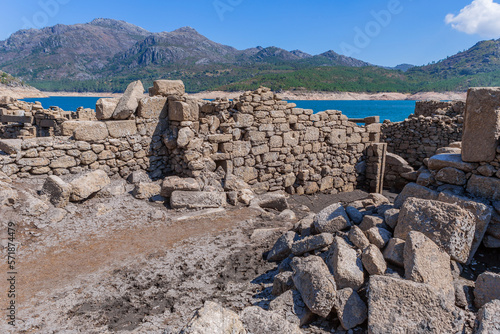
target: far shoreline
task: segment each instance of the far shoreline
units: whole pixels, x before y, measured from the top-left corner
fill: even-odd
[[[414,94],[407,93],[385,92],[376,93],[350,92],[330,92],[308,91],[283,91],[278,94],[285,100],[326,101],[360,101],[364,100],[369,101],[378,101],[405,100],[409,101],[430,100],[466,100],[466,92],[422,92]],[[17,89],[10,90],[0,89],[0,96],[4,95],[13,97],[18,99],[31,98],[66,97],[88,97],[117,98],[122,97],[121,93],[104,92],[100,93],[92,92],[61,92],[39,91],[35,89]],[[197,93],[189,93],[190,96],[205,99],[209,99],[224,98],[233,99],[243,94],[243,91],[234,92],[216,91],[205,91]]]

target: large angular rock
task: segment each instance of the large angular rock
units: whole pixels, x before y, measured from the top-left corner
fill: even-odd
[[[455,293],[453,283],[453,277],[451,272],[450,257],[447,253],[443,251],[430,239],[420,232],[413,231],[409,233],[406,241],[404,253],[404,258],[405,278],[420,283],[424,283],[433,286],[444,294],[448,301],[454,301]]]
[[[480,308],[491,301],[496,299],[500,299],[500,274],[489,272],[485,272],[480,275],[476,281],[476,286],[474,292],[475,300],[474,298],[474,303],[477,308]]]
[[[375,227],[371,228],[365,232],[367,237],[369,241],[380,249],[383,249],[392,237],[392,233],[389,231],[383,228],[378,227]]]
[[[462,157],[464,161],[473,162],[489,162],[494,160],[496,156],[496,150],[499,143],[500,129],[500,87],[492,88],[470,88],[467,97],[466,109],[464,117],[464,128],[462,140]]]
[[[312,251],[326,247],[331,245],[333,241],[333,235],[329,233],[323,233],[321,234],[307,237],[303,239],[294,242],[292,246],[292,253],[297,256],[299,256]]]
[[[350,230],[348,236],[349,239],[358,249],[363,250],[367,247],[370,246],[370,242],[367,238],[362,230],[357,226],[353,226]]]
[[[295,257],[290,264],[294,272],[293,279],[295,286],[300,293],[302,298],[309,309],[314,313],[322,317],[327,317],[333,308],[336,295],[336,286],[335,281],[322,258],[317,256],[310,256],[305,258]]]
[[[215,192],[193,191],[181,191],[175,190],[171,195],[170,202],[172,209],[179,209],[184,208],[193,209],[214,208],[225,207],[227,203],[226,200],[226,194],[223,192]]]
[[[294,288],[293,277],[292,279],[293,273],[289,271],[284,271],[286,272],[282,272],[275,276],[273,283],[272,294],[275,296],[279,296],[288,291]]]
[[[72,134],[77,141],[81,141],[92,142],[100,141],[106,139],[109,135],[108,130],[104,122],[92,121],[79,121],[76,128]],[[70,123],[66,122],[62,124]]]
[[[136,134],[137,132],[137,128],[135,120],[126,120],[122,121],[108,121],[104,123],[106,124],[110,137],[117,138],[121,138],[131,136]]]
[[[289,322],[296,325],[301,326],[307,325],[314,320],[315,316],[307,307],[302,299],[299,292],[296,290],[288,290],[275,299],[270,303],[269,310],[279,314]]]
[[[158,95],[166,97],[173,95],[177,96],[181,96],[185,94],[185,86],[182,80],[157,80],[152,84],[154,85],[152,89],[152,95]]]
[[[96,106],[96,118],[99,120],[107,120],[111,119],[114,112],[119,102],[119,98],[102,98],[97,101]]]
[[[458,185],[462,186],[466,184],[467,180],[465,172],[462,171],[458,169],[451,167],[446,167],[442,169],[434,176],[436,180],[447,184]]]
[[[289,334],[303,334],[297,324],[290,323],[286,318],[276,312],[268,311],[256,306],[252,306],[244,309],[240,314],[240,318],[249,334],[274,334],[278,333]]]
[[[289,231],[282,235],[276,242],[271,250],[267,256],[267,260],[273,262],[281,261],[288,257],[292,252],[292,246],[294,241],[298,239],[298,235],[293,231]]]
[[[362,263],[365,269],[368,271],[369,275],[383,275],[387,269],[387,265],[383,255],[379,248],[374,245],[370,245],[362,252]]]
[[[435,288],[425,284],[383,276],[371,276],[368,289],[369,293],[368,297],[368,332],[373,334],[402,333],[455,333],[460,325],[456,320],[454,316],[454,308],[449,306],[443,296],[437,292]]]
[[[395,229],[399,215],[400,210],[398,209],[393,208],[388,210],[384,212],[385,222],[391,229]]]
[[[384,259],[388,262],[399,267],[404,267],[404,255],[405,241],[397,238],[392,238],[387,245],[383,253]]]
[[[489,200],[494,201],[500,200],[500,179],[495,178],[491,177],[485,177],[477,175],[472,175],[469,180],[466,187],[467,192],[474,196],[479,197],[485,198]]]
[[[485,305],[479,310],[476,322],[474,334],[500,334],[500,300],[497,299],[490,302]]]
[[[480,245],[487,230],[492,217],[493,211],[492,207],[465,197],[446,192],[440,192],[438,199],[440,201],[457,205],[471,212],[475,219],[475,230],[473,242],[471,246],[471,251],[467,263],[470,263]]]
[[[413,197],[422,199],[435,200],[438,198],[439,193],[428,188],[418,185],[415,183],[408,183],[402,191],[396,198],[394,202],[394,206],[396,209],[400,209],[408,198]]]
[[[436,201],[413,198],[409,198],[403,206],[400,212],[397,226],[394,233],[394,237],[405,240],[411,231],[417,231],[422,233],[428,237],[447,252],[453,260],[462,263],[467,262],[470,253],[475,231],[475,223],[473,215],[467,210],[465,210],[456,205]]]
[[[71,182],[70,181],[71,188],[72,186],[70,200],[76,202],[84,200],[88,198],[102,189],[106,186],[110,184],[110,180],[107,174],[102,170],[96,170],[84,175],[79,177]]]
[[[463,162],[460,154],[441,154],[433,156],[429,159],[428,164],[429,169],[437,171],[447,167],[452,167],[467,173],[475,169],[478,165],[473,163]]]
[[[41,195],[47,195],[51,203],[57,208],[62,208],[66,206],[69,202],[70,197],[71,193],[71,186],[58,177],[51,174],[45,181],[41,191]]]
[[[123,120],[127,119],[136,112],[139,105],[139,100],[143,98],[144,92],[144,88],[141,81],[139,80],[129,84],[126,90],[123,95],[120,99],[113,113],[112,118],[118,120]]]
[[[22,141],[21,139],[0,139],[0,151],[2,151],[8,154],[16,154],[21,151],[21,147]],[[72,133],[72,131],[70,135],[74,134]],[[63,123],[64,124],[67,122]]]
[[[171,197],[172,193],[177,190],[186,191],[200,191],[201,189],[200,185],[195,179],[191,178],[181,178],[177,176],[170,176],[172,177],[167,177],[162,181],[161,191],[160,195],[164,197]]]
[[[341,203],[333,204],[322,210],[316,215],[313,222],[314,228],[318,233],[328,232],[329,233],[334,233],[344,229],[352,225],[351,224],[349,218],[344,208]]]
[[[247,333],[237,314],[229,310],[214,302],[206,301],[203,307],[197,311],[192,320],[181,330],[180,334],[245,334]]]
[[[363,323],[367,318],[368,311],[366,305],[359,296],[358,293],[350,288],[348,288],[337,291],[337,296],[335,304],[335,309],[342,326],[346,330],[351,329]]]
[[[330,254],[328,260],[328,266],[334,275],[338,289],[351,288],[356,291],[364,284],[364,275],[362,262],[356,251],[347,244],[343,238],[336,236],[330,250]]]

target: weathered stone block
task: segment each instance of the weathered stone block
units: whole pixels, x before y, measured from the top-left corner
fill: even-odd
[[[124,120],[128,118],[135,113],[137,109],[139,104],[139,100],[143,97],[144,93],[144,88],[141,81],[139,80],[129,84],[126,90],[123,95],[120,99],[113,113],[112,118],[119,120]]]
[[[223,192],[215,192],[193,191],[173,191],[171,195],[170,202],[172,208],[175,209],[185,208],[192,209],[215,208],[223,207],[227,205],[226,198],[226,194]]]
[[[302,298],[309,309],[314,313],[322,317],[327,317],[333,308],[336,295],[336,286],[335,281],[329,271],[323,259],[317,256],[310,256],[305,258],[295,257],[290,264],[294,272],[293,279],[295,286],[300,293]]]
[[[168,113],[170,121],[180,121],[178,122],[187,121],[197,121],[199,118],[199,109],[198,104],[192,101],[188,103],[188,102],[177,101],[173,100],[169,100]]]
[[[96,106],[96,118],[99,120],[107,120],[112,118],[113,113],[117,106],[119,102],[119,98],[102,98],[97,101]]]
[[[183,81],[179,80],[156,80],[153,84],[152,94],[167,97],[172,95],[181,96],[185,94],[185,87]]]
[[[467,97],[466,109],[464,117],[464,130],[462,140],[462,157],[464,161],[471,162],[486,162],[493,161],[496,156],[496,150],[499,143],[500,131],[500,88],[496,87],[494,88],[470,88]]]
[[[84,175],[79,177],[71,182],[70,184],[72,188],[71,192],[70,201],[81,201],[86,199],[95,193],[99,191],[109,184],[110,184],[110,180],[107,174],[102,170],[96,170]]]
[[[445,250],[453,260],[464,264],[468,259],[471,248],[475,230],[475,223],[473,215],[467,210],[465,210],[456,205],[429,200],[424,200],[416,198],[409,198],[402,207],[394,234],[396,238],[405,240],[411,231],[416,231],[421,232]]]
[[[104,122],[92,121],[79,121],[74,131],[74,136],[75,140],[91,142],[99,141],[103,140],[107,138],[109,134],[106,124]],[[67,123],[66,121],[63,125]]]
[[[478,278],[476,282],[476,286],[474,292],[475,300],[474,298],[474,303],[477,308],[480,308],[491,301],[496,299],[500,299],[500,274],[489,272],[483,272]]]
[[[71,186],[58,177],[53,175],[46,178],[40,194],[47,195],[51,203],[57,208],[63,208],[68,204],[71,192]]]
[[[477,175],[472,175],[469,180],[467,184],[467,191],[474,196],[480,197],[495,201],[500,199],[500,179],[490,177],[485,177]]]
[[[436,289],[425,284],[383,276],[371,276],[368,289],[369,293],[368,304],[368,332],[374,334],[401,333],[418,333],[421,328],[421,332],[438,333],[453,333],[457,331],[459,326],[453,314],[455,312],[454,308],[448,307],[446,301],[443,296],[436,291]]]
[[[351,288],[356,291],[364,284],[364,273],[361,259],[357,255],[356,251],[345,242],[343,238],[336,236],[330,250],[330,255],[328,261],[328,265],[330,269],[334,274],[335,280],[339,289],[347,288]]]
[[[143,98],[139,101],[139,105],[137,113],[138,117],[149,119],[153,119],[166,118],[168,114],[168,102],[167,97],[155,96],[153,97],[147,97]]]
[[[348,288],[337,291],[337,296],[335,304],[335,309],[342,326],[345,330],[349,330],[363,323],[367,319],[368,311],[366,305],[359,296],[357,292],[350,288]]]
[[[135,120],[126,120],[122,121],[108,121],[104,123],[106,124],[110,137],[116,138],[120,138],[134,135],[137,133],[137,129]]]
[[[455,168],[459,170],[463,171],[467,173],[477,168],[477,164],[466,162],[463,161],[460,154],[438,154],[440,155],[435,155],[429,159],[428,164],[429,169],[438,171],[444,168],[449,167]]]

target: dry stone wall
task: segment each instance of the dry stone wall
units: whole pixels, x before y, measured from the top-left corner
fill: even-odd
[[[383,157],[385,146],[376,146],[380,139],[380,123],[358,126],[339,111],[330,110],[315,114],[310,110],[297,108],[266,88],[246,93],[234,100],[218,99],[211,101],[196,99],[185,94],[182,81],[156,81],[148,97],[137,97],[142,84],[135,82],[130,85],[121,100],[113,99],[101,99],[96,106],[99,121],[65,121],[60,127],[61,136],[0,141],[0,169],[10,176],[27,177],[31,175],[79,173],[86,170],[101,169],[112,175],[117,174],[126,178],[133,170],[146,170],[152,179],[159,179],[169,175],[199,177],[206,173],[234,174],[250,184],[255,192],[285,190],[291,193],[342,192],[369,185],[374,189],[380,188],[383,171]],[[133,113],[123,120],[125,111]]]
[[[290,193],[309,194],[319,192],[334,192],[349,191],[365,183],[365,173],[369,178],[376,179],[378,175],[367,173],[367,149],[380,140],[380,124],[372,124],[362,127],[351,122],[339,111],[326,111],[315,114],[310,110],[296,108],[295,104],[286,102],[267,88],[261,88],[253,92],[248,92],[233,101],[219,99],[209,103],[197,101],[188,97],[169,96],[169,127],[164,137],[169,156],[167,169],[178,175],[193,177],[198,177],[206,170],[213,172],[222,167],[225,171],[241,178],[257,192],[285,190]]]
[[[428,101],[421,101],[416,104],[415,113],[411,115],[405,121],[394,123],[386,121],[382,126],[382,140],[388,144],[388,152],[398,155],[404,159],[415,168],[419,168],[424,164],[424,160],[435,155],[438,149],[447,146],[453,142],[461,141],[463,130],[465,103],[461,101],[450,102]]]

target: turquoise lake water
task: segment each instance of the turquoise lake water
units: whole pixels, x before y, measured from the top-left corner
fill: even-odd
[[[381,121],[388,119],[394,122],[402,121],[415,111],[415,101],[289,101],[297,104],[298,108],[311,109],[317,112],[328,110],[341,110],[343,114],[351,118],[362,118],[370,116],[380,116]],[[51,97],[45,98],[24,99],[24,101],[33,102],[40,101],[45,108],[52,106],[57,106],[65,110],[74,111],[81,106],[94,109],[97,101],[100,97]]]

